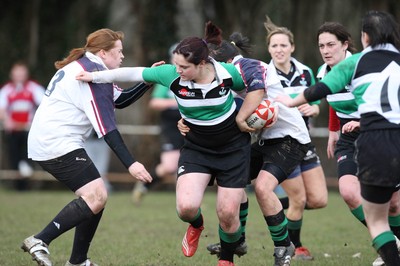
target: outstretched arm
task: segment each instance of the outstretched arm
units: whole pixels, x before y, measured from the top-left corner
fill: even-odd
[[[285,94],[278,95],[274,100],[276,102],[280,102],[288,107],[295,107],[305,103],[307,103],[307,101],[305,97],[303,92],[302,92],[295,97],[296,98],[291,98],[289,95]]]
[[[280,102],[289,107],[295,107],[308,102],[312,102],[323,98],[332,93],[327,85],[326,85],[322,82],[320,82],[306,89],[295,97],[296,98],[292,98],[288,95],[278,95],[275,99],[276,102]]]
[[[115,108],[120,109],[124,108],[130,105],[135,102],[143,96],[152,86],[152,85],[141,82],[133,87],[126,89],[122,91],[120,96],[115,100]]]
[[[76,79],[81,81],[97,83],[101,83],[124,82],[140,82],[144,81],[142,75],[142,73],[145,68],[143,67],[124,67],[116,69],[92,72],[83,71],[77,74]]]

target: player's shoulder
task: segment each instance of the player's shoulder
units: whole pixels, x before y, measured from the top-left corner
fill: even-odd
[[[7,93],[13,89],[13,86],[11,82],[7,82],[7,83],[1,85],[0,88],[0,93]]]
[[[243,57],[239,59],[235,62],[235,65],[250,66],[268,66],[268,64],[263,61],[257,59],[251,58]]]

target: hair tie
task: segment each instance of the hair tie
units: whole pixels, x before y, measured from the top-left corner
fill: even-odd
[[[232,43],[235,47],[236,45],[237,44],[233,41],[231,41],[231,45]]]

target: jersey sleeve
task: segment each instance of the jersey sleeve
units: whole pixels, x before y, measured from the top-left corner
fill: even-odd
[[[142,73],[144,81],[151,83],[157,83],[169,88],[173,80],[174,80],[179,76],[174,65],[168,64],[163,64],[165,65],[157,66],[158,67],[145,68]]]
[[[245,87],[245,85],[241,76],[239,72],[234,65],[235,64],[227,63],[220,63],[229,73],[232,77],[233,83],[233,87],[231,88],[235,91],[242,91]]]
[[[335,110],[330,106],[329,107],[329,121],[328,125],[329,131],[336,131],[340,130],[340,121],[337,115]]]
[[[6,87],[7,86],[5,86],[0,89],[0,109],[6,109],[7,103],[6,91],[5,93],[6,89],[7,91]]]
[[[309,86],[315,85],[316,84],[316,80],[313,72],[311,68],[308,67],[307,71],[308,69],[310,76],[310,84]],[[310,105],[319,105],[321,102],[321,100],[317,100],[317,101],[310,102]]]
[[[142,97],[152,86],[149,84],[142,82],[130,88],[124,90],[120,93],[118,98],[114,100],[115,106],[115,108],[120,109],[124,108],[132,104]]]
[[[92,76],[92,82],[95,83],[101,83],[124,82],[143,82],[142,73],[145,68],[143,67],[120,67],[122,68],[118,68],[110,70],[95,71],[91,72]]]
[[[332,93],[337,93],[341,91],[344,87],[350,83],[353,76],[356,65],[361,54],[358,53],[342,61],[338,64],[333,67],[321,81],[330,89]]]

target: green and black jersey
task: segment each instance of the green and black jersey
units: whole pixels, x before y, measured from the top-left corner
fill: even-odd
[[[247,134],[240,131],[235,121],[236,113],[236,105],[232,91],[241,91],[246,88],[241,76],[233,64],[219,63],[211,59],[217,76],[211,84],[199,84],[189,80],[182,80],[176,71],[175,65],[164,65],[154,68],[146,68],[143,72],[143,79],[148,82],[162,84],[171,90],[178,104],[178,108],[184,121],[190,128],[190,134],[186,134],[186,139],[198,145],[209,148],[213,148],[223,146],[236,141],[241,136]]]
[[[339,63],[325,76],[321,82],[306,90],[304,95],[308,101],[311,101],[325,97],[326,95],[338,93],[348,84],[350,92],[354,95],[354,99],[361,117],[361,130],[368,130],[394,128],[400,128],[400,54],[398,50],[390,44],[378,46],[374,48],[368,47],[362,52],[354,55]]]

